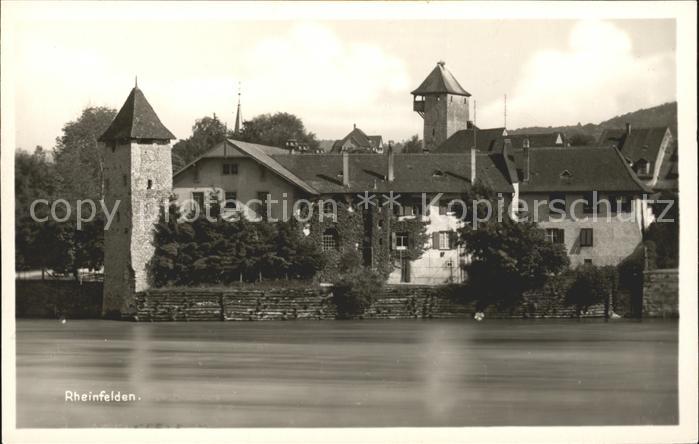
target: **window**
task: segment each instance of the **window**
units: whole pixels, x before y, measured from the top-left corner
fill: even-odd
[[[562,229],[546,229],[546,238],[549,242],[557,244],[564,244],[564,237],[565,231]]]
[[[610,195],[609,198],[612,213],[627,213],[631,212],[631,199],[629,196],[615,195]]]
[[[404,250],[408,248],[409,240],[409,236],[407,232],[401,232],[399,233],[395,233],[395,249],[400,250]]]
[[[324,230],[322,237],[321,242],[321,247],[322,251],[330,251],[338,249],[338,234],[336,230],[332,228]]]
[[[266,179],[266,172],[267,170],[264,166],[260,165],[260,179],[261,181],[265,181]]]
[[[222,174],[225,175],[234,175],[238,174],[238,164],[234,163],[224,163],[222,167]]]
[[[450,231],[441,231],[433,233],[433,248],[441,250],[447,250],[455,248],[455,233]]]
[[[584,259],[584,264],[588,265],[592,265],[592,259]]]
[[[204,209],[204,193],[202,192],[192,192],[192,199],[197,208],[201,211]]]
[[[566,211],[566,197],[565,193],[560,193],[556,192],[549,195],[549,207],[555,210],[560,213],[560,212],[565,213]]]
[[[583,213],[586,214],[590,214],[594,212],[595,207],[594,196],[593,192],[587,192],[583,194]]]
[[[580,232],[580,246],[583,247],[592,247],[593,245],[593,229],[591,228],[583,228]]]
[[[109,178],[105,178],[105,190],[108,191],[110,186],[110,182]]]
[[[150,179],[148,179],[147,182],[147,188],[148,190],[152,189],[153,181]]]
[[[126,174],[124,174],[122,175],[123,185],[126,186],[128,185],[128,179]]]
[[[225,197],[224,208],[229,209],[237,209],[237,193],[235,192],[225,192]]]
[[[651,163],[644,159],[640,159],[636,164],[635,167],[636,173],[639,175],[650,175],[651,171]]]
[[[111,141],[110,146],[112,153],[114,153],[116,148],[116,142],[112,142]]]

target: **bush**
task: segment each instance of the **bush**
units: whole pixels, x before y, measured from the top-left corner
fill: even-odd
[[[631,255],[626,258],[618,265],[619,285],[623,289],[628,290],[633,297],[638,299],[642,296],[643,286],[643,272],[646,268],[651,269],[655,268],[656,256],[655,242],[647,241],[638,246]]]
[[[566,293],[566,302],[576,307],[579,313],[587,311],[590,306],[607,301],[609,297],[615,289],[617,280],[616,269],[613,267],[597,267],[593,265],[584,265],[573,270],[573,280]]]
[[[324,259],[317,244],[304,236],[296,221],[280,222],[251,222],[242,218],[238,220],[225,220],[220,217],[211,220],[201,217],[191,222],[178,221],[180,216],[177,204],[173,200],[168,208],[163,208],[160,219],[155,231],[155,252],[150,264],[150,275],[155,287],[173,286],[214,285],[258,281],[264,279],[296,279],[308,281],[324,266]]]
[[[372,270],[366,269],[361,269],[341,276],[334,284],[332,297],[337,309],[337,317],[340,319],[351,319],[361,316],[365,310],[369,308],[374,301],[374,295],[380,292],[384,281],[380,274]]]

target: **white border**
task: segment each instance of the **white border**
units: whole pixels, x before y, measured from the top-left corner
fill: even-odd
[[[328,442],[617,442],[642,443],[665,442],[697,442],[697,231],[696,227],[697,207],[697,146],[696,142],[697,96],[696,85],[697,39],[696,4],[692,2],[604,2],[586,3],[564,2],[484,2],[344,3],[176,3],[103,3],[98,11],[85,12],[81,3],[24,3],[2,2],[1,42],[12,41],[14,34],[13,23],[26,20],[120,20],[124,21],[261,20],[329,19],[336,20],[401,20],[488,19],[675,18],[677,25],[677,58],[678,137],[680,141],[681,237],[679,352],[680,425],[647,427],[519,427],[465,428],[289,429],[164,429],[150,430],[118,429],[15,429],[14,242],[14,81],[12,46],[1,45],[2,155],[2,258],[2,441],[6,443],[35,442],[75,443],[160,442],[280,442],[303,443]]]

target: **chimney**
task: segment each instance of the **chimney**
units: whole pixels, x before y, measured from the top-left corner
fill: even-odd
[[[625,126],[626,126],[626,135],[627,137],[630,136],[631,129],[631,125],[628,121]]]
[[[528,143],[523,149],[523,160],[524,164],[523,169],[523,182],[528,182],[530,178],[530,149],[528,145]]]
[[[345,151],[345,152],[342,153],[343,171],[342,169],[343,179],[343,184],[346,188],[350,186],[349,165],[349,153]]]
[[[474,184],[476,180],[476,168],[477,150],[475,146],[474,146],[470,148],[470,166],[471,172],[470,176],[471,184]]]
[[[392,145],[389,144],[388,151],[387,149],[388,165],[387,178],[388,182],[393,182],[394,180],[394,154],[393,150]]]
[[[356,129],[356,124],[357,123],[353,124],[353,129]]]

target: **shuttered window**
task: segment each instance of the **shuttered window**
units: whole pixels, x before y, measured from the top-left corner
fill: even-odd
[[[592,247],[593,245],[593,229],[591,228],[583,228],[580,232],[580,246],[583,247]]]
[[[565,239],[564,237],[565,231],[562,229],[546,229],[546,237],[549,242],[559,244],[563,244]]]
[[[457,237],[455,232],[451,231],[441,231],[432,233],[432,248],[439,250],[448,250],[456,248],[456,241]]]

